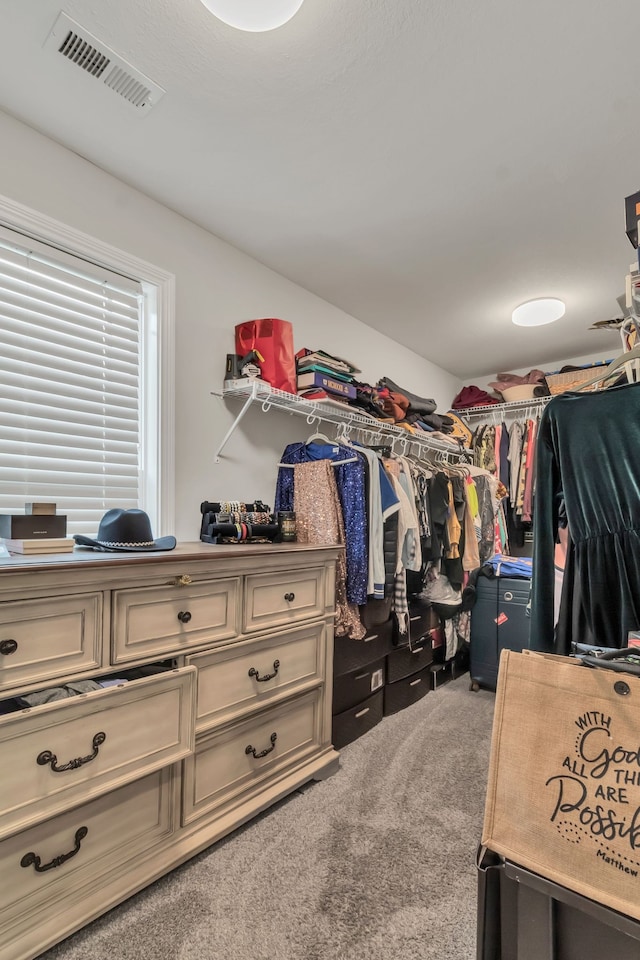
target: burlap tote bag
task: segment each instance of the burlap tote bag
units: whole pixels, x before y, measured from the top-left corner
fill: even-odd
[[[505,651],[500,661],[482,844],[504,857],[574,891],[640,920],[640,677],[607,669],[590,669],[569,658]]]

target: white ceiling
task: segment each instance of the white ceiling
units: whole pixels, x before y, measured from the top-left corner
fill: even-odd
[[[0,0],[0,107],[366,323],[463,378],[534,365],[584,353],[616,354],[617,334],[586,330],[593,321],[614,317],[633,251],[624,233],[624,196],[640,189],[638,86],[639,0],[587,4],[581,0],[308,0],[292,22],[264,35],[238,32],[216,20],[198,0],[67,0]],[[61,9],[166,90],[164,98],[145,115],[43,45]],[[513,327],[510,310],[529,297],[557,296],[567,301],[567,316],[555,324],[533,330]]]

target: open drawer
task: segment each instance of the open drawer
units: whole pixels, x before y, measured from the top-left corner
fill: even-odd
[[[0,838],[143,776],[191,754],[195,745],[195,706],[196,668],[168,669],[158,674],[19,711],[0,718],[0,768],[3,785],[3,808],[0,814]]]

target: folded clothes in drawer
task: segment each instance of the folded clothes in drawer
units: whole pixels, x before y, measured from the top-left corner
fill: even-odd
[[[185,757],[193,752],[195,745],[195,712],[196,668],[188,666],[44,704],[0,717],[0,768],[3,772],[3,796],[7,798],[0,816],[0,837],[31,825],[44,817],[53,816],[72,805],[83,802]]]

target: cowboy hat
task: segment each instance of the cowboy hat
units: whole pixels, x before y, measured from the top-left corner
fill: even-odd
[[[176,547],[176,539],[172,536],[166,536],[153,540],[149,516],[142,510],[136,509],[125,510],[117,508],[106,512],[100,522],[98,533],[94,539],[78,534],[73,537],[77,545],[91,547],[98,550],[124,552],[170,550]]]

